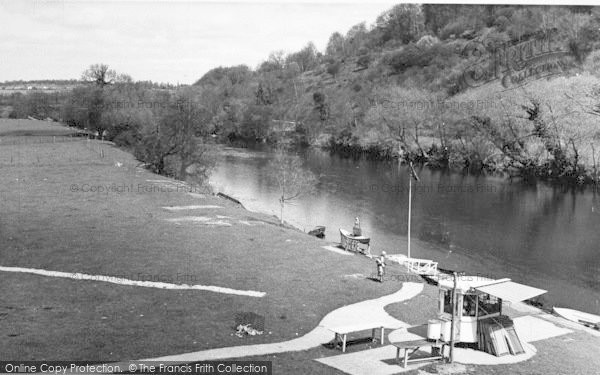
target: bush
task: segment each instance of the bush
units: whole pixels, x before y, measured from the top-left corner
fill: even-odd
[[[34,92],[33,93],[13,95],[10,98],[10,103],[13,109],[9,114],[9,118],[26,118],[30,116],[40,119],[51,118],[58,118],[58,112],[53,105],[54,100],[49,94]]]
[[[600,75],[600,50],[595,50],[597,51],[594,51],[588,55],[584,62],[584,69],[592,74],[596,75]]]
[[[135,148],[141,141],[141,137],[136,130],[126,130],[118,133],[114,137],[110,132],[109,140],[111,140],[118,146],[128,148]]]
[[[416,42],[416,45],[420,48],[429,48],[433,46],[434,45],[439,43],[439,39],[437,37],[429,35],[426,35],[422,37]]]
[[[356,62],[357,66],[361,67],[362,68],[368,68],[371,58],[369,54],[360,55]]]
[[[327,73],[328,73],[334,77],[336,77],[339,72],[341,67],[341,63],[337,62],[330,64],[327,67]]]
[[[337,60],[333,57],[329,56],[326,56],[323,60],[324,63],[330,65],[336,63]]]
[[[421,48],[414,44],[409,44],[403,49],[387,56],[387,63],[391,66],[395,73],[401,73],[413,67],[420,68],[431,65],[435,65],[443,68],[450,63],[453,56],[453,52],[452,47],[440,44],[434,44],[429,47],[425,47]]]
[[[510,23],[509,19],[505,16],[501,15],[494,20],[494,26],[500,31],[505,31],[507,27]]]
[[[466,24],[463,21],[460,20],[450,23],[443,27],[441,31],[440,32],[440,38],[443,40],[447,39],[451,36],[454,35],[455,37],[460,35],[465,32],[467,28]]]
[[[500,32],[493,28],[491,28],[486,30],[481,37],[482,42],[490,51],[501,46],[501,45],[510,41],[509,35],[505,32]]]

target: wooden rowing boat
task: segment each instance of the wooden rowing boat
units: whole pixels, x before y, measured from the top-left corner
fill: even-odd
[[[319,238],[324,238],[325,236],[325,231],[326,227],[324,226],[317,226],[312,230],[307,233],[310,235],[315,236]]]
[[[370,250],[370,238],[363,236],[355,236],[350,232],[343,229],[339,229],[340,233],[341,241],[341,247],[348,251],[355,251],[363,253],[368,254]]]
[[[594,328],[600,330],[600,316],[575,310],[574,309],[553,307],[553,312],[558,315],[568,320],[582,324],[588,327]]]
[[[242,203],[238,200],[233,197],[223,193],[219,192],[218,194],[217,192],[217,196],[231,201],[239,205],[243,208],[245,209]]]

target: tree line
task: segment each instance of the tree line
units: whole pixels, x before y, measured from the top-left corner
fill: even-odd
[[[289,143],[325,147],[349,155],[365,154],[377,158],[397,158],[420,162],[436,168],[467,169],[474,172],[499,172],[528,177],[575,181],[596,181],[596,117],[600,32],[600,12],[597,7],[569,6],[540,6],[400,4],[381,14],[373,25],[357,24],[347,31],[332,34],[324,51],[318,51],[312,42],[295,52],[274,51],[254,69],[244,65],[214,68],[188,87],[160,87],[133,81],[129,76],[106,70],[100,80],[86,73],[83,78],[88,84],[44,100],[44,94],[36,93],[13,100],[3,98],[4,104],[13,106],[13,116],[31,115],[61,119],[71,125],[106,132],[116,143],[134,150],[139,157],[161,173],[180,175],[191,168],[189,161],[198,158],[190,150],[199,144],[174,147],[172,143],[190,135],[197,141]],[[480,67],[489,65],[501,49],[518,47],[551,30],[557,48],[565,53],[558,67],[549,77],[537,77],[539,69],[530,77],[508,76],[515,84],[508,89],[493,79],[481,88],[472,86]]]

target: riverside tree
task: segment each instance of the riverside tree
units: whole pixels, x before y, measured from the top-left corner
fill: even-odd
[[[93,85],[83,90],[83,102],[81,102],[82,98],[74,98],[87,112],[87,118],[84,126],[90,130],[95,131],[100,135],[110,126],[102,119],[106,112],[106,97],[105,88],[109,85],[120,83],[124,84],[128,84],[132,83],[132,79],[129,75],[123,74],[119,74],[115,71],[111,69],[105,64],[93,64],[82,73],[82,81],[90,83]]]
[[[268,164],[267,169],[269,174],[268,177],[277,184],[279,191],[280,215],[280,222],[283,226],[284,220],[284,206],[293,202],[302,196],[313,194],[315,190],[318,179],[315,174],[303,166],[302,161],[299,156],[288,151],[285,148],[281,147],[276,150],[275,157]]]
[[[203,105],[197,88],[192,87],[181,90],[167,99],[168,100],[155,125],[145,128],[141,143],[136,150],[136,156],[147,164],[158,174],[171,175],[181,180],[186,180],[197,183],[202,183],[209,175],[214,163],[210,146],[206,141],[212,130],[210,119],[210,114]]]

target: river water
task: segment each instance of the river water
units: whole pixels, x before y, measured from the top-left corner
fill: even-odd
[[[600,192],[590,189],[576,191],[539,184],[534,187],[501,178],[465,175],[417,168],[420,180],[413,183],[411,250],[412,257],[436,260],[441,267],[494,278],[508,277],[515,281],[548,290],[542,299],[545,307],[560,306],[600,314]],[[325,241],[339,241],[339,228],[352,229],[354,217],[359,217],[364,235],[371,237],[372,252],[377,254],[384,249],[388,254],[407,253],[408,173],[406,166],[391,162],[347,159],[321,150],[306,150],[301,154],[308,168],[321,177],[316,194],[302,198],[284,209],[284,220],[307,231],[318,225],[327,226]],[[268,178],[266,165],[273,156],[272,151],[231,148],[224,148],[210,183],[216,188],[239,199],[248,209],[279,216],[278,189]]]

